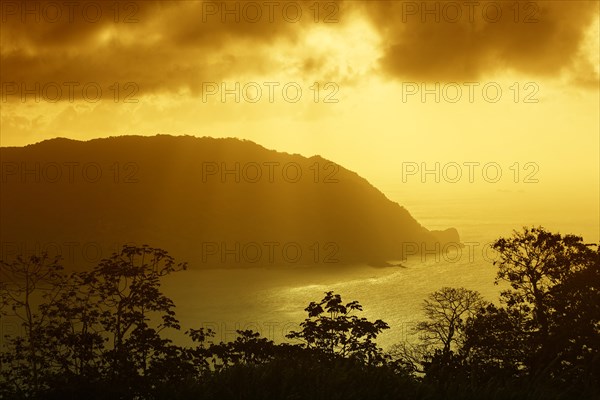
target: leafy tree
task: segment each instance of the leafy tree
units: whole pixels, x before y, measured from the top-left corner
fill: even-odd
[[[528,332],[524,331],[526,314],[518,308],[504,308],[491,304],[481,309],[476,315],[468,321],[465,327],[465,333],[466,339],[461,350],[468,355],[469,373],[473,380],[479,383],[484,383],[490,381],[505,381],[522,377],[525,366],[525,361],[529,357],[530,349],[527,338]]]
[[[597,251],[594,256],[591,252],[589,262],[585,268],[575,271],[550,289],[547,300],[548,307],[551,311],[549,322],[549,332],[546,350],[554,356],[551,365],[546,367],[548,373],[555,379],[562,383],[585,388],[599,390],[600,386],[600,323],[600,258]]]
[[[511,287],[501,292],[501,306],[490,306],[480,312],[467,323],[464,351],[469,353],[471,370],[478,381],[497,381],[526,383],[536,390],[552,390],[556,393],[561,393],[567,398],[584,398],[600,394],[599,376],[600,368],[600,354],[597,345],[600,341],[600,286],[599,253],[592,245],[585,244],[581,237],[551,233],[541,228],[526,228],[519,232],[514,232],[512,237],[498,239],[493,245],[499,256],[495,264],[499,266],[496,283],[507,282]]]
[[[30,396],[49,386],[68,388],[72,391],[81,383],[85,387],[94,382],[113,381],[111,388],[136,392],[152,385],[147,378],[156,367],[171,362],[185,351],[170,344],[169,340],[160,336],[161,331],[167,328],[179,329],[173,302],[160,291],[160,278],[169,273],[186,268],[186,264],[178,264],[163,250],[144,246],[140,247],[124,246],[121,252],[103,260],[90,272],[73,273],[68,277],[62,273],[58,258],[49,262],[46,257],[17,258],[13,263],[2,262],[2,283],[0,290],[3,314],[15,316],[22,320],[26,335],[11,340],[12,350],[2,355],[2,372],[5,379],[11,382],[12,392],[22,392],[24,396]]]
[[[103,331],[108,334],[112,347],[103,354],[107,367],[112,379],[126,386],[139,382],[139,377],[146,375],[151,363],[165,356],[164,352],[168,348],[170,341],[161,337],[160,332],[167,328],[180,329],[179,323],[175,316],[174,303],[160,291],[160,278],[172,272],[188,268],[185,263],[176,264],[173,258],[164,250],[149,247],[124,246],[121,252],[101,261],[91,272],[82,275],[83,283],[91,289],[94,297],[94,304],[100,305],[98,321]]]
[[[236,365],[251,365],[267,363],[275,357],[277,349],[273,341],[260,337],[260,334],[249,330],[237,330],[238,337],[232,342],[214,344],[210,346],[209,353],[213,358],[213,365],[218,369],[229,366]],[[218,363],[216,357],[220,360]]]
[[[64,275],[58,260],[34,256],[0,264],[0,314],[19,320],[23,328],[22,336],[9,339],[7,352],[0,353],[0,398],[89,399],[136,398],[170,399],[279,398],[416,398],[542,398],[546,399],[597,398],[600,393],[600,252],[573,235],[563,236],[547,232],[540,228],[525,229],[509,238],[496,240],[494,247],[499,253],[497,282],[507,282],[511,287],[502,292],[500,305],[487,304],[476,291],[445,287],[430,294],[423,304],[425,320],[416,325],[417,342],[404,342],[385,355],[374,341],[388,325],[381,320],[371,321],[356,315],[363,307],[356,301],[343,303],[340,295],[328,291],[320,302],[311,302],[305,309],[309,316],[287,337],[301,342],[276,344],[251,331],[240,331],[233,342],[213,344],[211,330],[191,329],[186,332],[195,345],[189,348],[176,345],[162,335],[166,329],[180,329],[171,300],[160,291],[161,277],[187,267],[177,263],[163,250],[147,247],[124,247],[121,252],[101,261],[92,271]],[[425,373],[423,378],[414,376],[416,371]]]
[[[351,314],[355,311],[362,311],[362,307],[356,300],[343,305],[341,296],[330,291],[325,293],[325,297],[319,302],[311,302],[305,310],[309,315],[300,325],[303,330],[290,332],[287,337],[291,339],[299,339],[304,342],[304,347],[308,349],[315,349],[329,356],[337,356],[345,358],[354,358],[368,364],[375,364],[383,362],[385,358],[381,349],[376,346],[375,339],[383,330],[389,328],[388,324],[379,319],[373,322]]]
[[[551,347],[550,336],[554,318],[556,301],[570,301],[571,295],[563,290],[559,297],[556,297],[560,287],[571,281],[578,275],[598,262],[598,253],[584,243],[582,238],[574,235],[562,235],[549,232],[540,227],[529,228],[525,227],[522,232],[514,231],[513,236],[509,238],[501,238],[495,241],[491,247],[499,253],[499,258],[494,263],[498,268],[496,282],[503,281],[508,282],[512,288],[502,292],[501,299],[507,307],[522,311],[525,316],[521,330],[529,333],[532,356],[528,363],[532,373],[541,372],[557,354]]]
[[[49,342],[50,337],[46,334],[46,329],[50,321],[47,314],[37,312],[37,306],[40,302],[45,301],[50,304],[54,303],[64,288],[65,279],[59,262],[60,258],[50,258],[45,254],[26,257],[19,256],[12,262],[0,261],[0,275],[2,284],[0,286],[1,315],[5,317],[14,318],[20,322],[24,332],[23,336],[8,339],[8,346],[12,351],[2,354],[0,375],[13,388],[26,394],[39,391],[43,384],[43,375],[48,366],[48,361],[52,359],[48,356]]]

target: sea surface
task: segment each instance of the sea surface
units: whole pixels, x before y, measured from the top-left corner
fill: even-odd
[[[496,302],[503,285],[494,283],[497,268],[492,263],[497,256],[489,245],[500,236],[509,237],[513,229],[519,230],[521,226],[516,220],[489,222],[485,215],[470,220],[442,219],[440,214],[437,220],[424,220],[428,229],[439,229],[450,226],[458,227],[464,247],[452,246],[446,255],[413,256],[401,261],[401,266],[389,267],[375,267],[367,265],[337,265],[301,267],[270,265],[249,269],[223,268],[202,270],[191,268],[164,278],[163,290],[175,302],[177,315],[181,322],[182,331],[171,336],[176,343],[185,344],[189,340],[182,334],[186,329],[204,327],[214,329],[216,342],[234,340],[236,329],[251,329],[276,342],[286,341],[285,335],[299,326],[306,316],[304,309],[310,302],[322,300],[325,291],[333,291],[341,295],[344,302],[358,300],[365,310],[356,314],[372,320],[382,319],[391,327],[378,337],[378,344],[385,349],[404,340],[411,340],[414,325],[423,318],[421,307],[428,294],[445,286],[462,287],[480,292],[485,299]],[[597,242],[597,225],[591,220],[560,230],[561,233],[575,233],[583,236],[586,241]],[[551,229],[568,224],[557,222]]]
[[[382,319],[391,327],[379,336],[377,343],[386,350],[398,342],[415,339],[413,328],[417,322],[423,319],[422,304],[429,294],[445,286],[462,287],[480,292],[485,299],[495,302],[506,283],[494,284],[497,267],[492,262],[498,257],[489,246],[497,237],[509,237],[513,229],[520,229],[519,224],[512,220],[491,222],[482,215],[481,220],[431,219],[421,218],[429,229],[440,229],[453,225],[459,230],[463,247],[451,245],[447,254],[429,254],[409,257],[405,260],[392,260],[398,266],[378,267],[367,265],[344,265],[336,264],[312,266],[268,265],[252,268],[225,268],[201,269],[190,266],[189,270],[176,272],[162,279],[162,291],[175,302],[175,310],[181,326],[181,331],[165,330],[161,333],[181,345],[191,345],[191,340],[184,333],[187,329],[210,328],[215,332],[214,342],[235,340],[237,330],[252,330],[275,342],[290,341],[285,337],[290,331],[299,329],[299,325],[306,317],[305,307],[312,301],[320,301],[328,290],[341,295],[344,302],[359,301],[364,310],[356,313],[371,320]],[[591,220],[585,223],[575,224],[572,229],[564,228],[559,232],[581,234],[587,242],[598,242],[598,225]],[[5,318],[0,323],[2,336],[17,334],[20,330],[18,322]],[[547,229],[556,231],[556,226],[564,226],[558,222]]]

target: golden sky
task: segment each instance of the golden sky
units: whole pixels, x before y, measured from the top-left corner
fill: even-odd
[[[159,133],[246,138],[273,149],[306,155],[320,154],[360,174],[419,217],[431,216],[431,228],[475,208],[497,219],[509,218],[540,224],[560,214],[564,229],[580,225],[590,239],[598,240],[599,209],[599,1],[435,1],[221,1],[82,1],[64,2],[2,1],[1,6],[1,85],[0,145],[20,146],[59,136],[82,139],[129,134],[152,135]],[[449,208],[433,216],[424,205],[446,203]],[[423,168],[435,170],[437,164],[440,176],[421,174]],[[494,174],[498,169],[502,175],[496,182]]]

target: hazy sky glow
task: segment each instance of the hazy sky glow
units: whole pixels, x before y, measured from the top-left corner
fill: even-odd
[[[411,210],[417,218],[432,227],[463,218],[467,212],[482,213],[492,221],[512,220],[571,230],[598,241],[599,210],[599,3],[595,1],[484,1],[474,2],[346,1],[207,2],[191,1],[93,2],[26,2],[2,2],[1,49],[1,146],[22,146],[58,136],[81,140],[127,134],[153,135],[157,133],[246,138],[272,149],[306,155],[319,154],[359,173],[393,199]],[[422,176],[422,168],[434,169],[439,162],[439,183],[434,174]],[[498,166],[503,176],[496,181]]]

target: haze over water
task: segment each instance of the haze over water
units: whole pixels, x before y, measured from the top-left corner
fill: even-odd
[[[478,291],[488,300],[497,302],[502,285],[494,285],[496,268],[492,263],[495,255],[488,245],[499,236],[509,237],[513,229],[519,229],[537,217],[547,229],[580,235],[588,242],[598,242],[598,223],[593,218],[571,217],[567,215],[557,218],[552,215],[513,215],[508,218],[491,218],[484,204],[479,211],[468,203],[464,204],[464,216],[459,218],[456,203],[446,208],[438,207],[435,201],[426,201],[414,209],[408,208],[419,221],[431,230],[451,226],[458,228],[464,247],[457,253],[454,247],[445,255],[428,254],[410,257],[399,267],[387,267],[381,268],[364,265],[345,266],[336,264],[316,267],[296,267],[268,265],[263,268],[190,270],[174,274],[165,279],[165,290],[178,305],[177,312],[184,328],[208,326],[216,331],[215,342],[235,339],[235,329],[254,329],[270,339],[280,341],[307,316],[303,309],[312,301],[320,300],[324,292],[332,290],[340,294],[345,301],[359,300],[364,309],[363,315],[369,319],[382,319],[392,327],[378,338],[379,345],[386,348],[405,339],[411,339],[411,327],[422,318],[421,305],[428,294],[444,286],[461,287]]]

